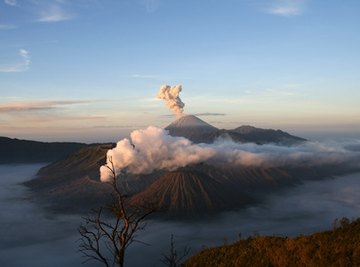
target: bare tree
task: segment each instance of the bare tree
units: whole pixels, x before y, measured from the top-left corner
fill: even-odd
[[[169,254],[163,254],[163,256],[161,260],[166,266],[171,267],[176,267],[181,266],[182,261],[187,257],[190,252],[190,248],[187,246],[184,247],[182,253],[180,254],[178,254],[178,252],[175,246],[174,236],[172,235],[171,234],[170,245],[170,249]]]
[[[108,267],[113,266],[117,266],[124,267],[125,253],[129,245],[134,242],[142,242],[136,239],[136,233],[140,230],[144,229],[145,225],[144,219],[156,210],[150,207],[130,206],[126,200],[126,196],[121,191],[118,179],[111,156],[108,160],[110,165],[105,165],[111,173],[111,185],[114,192],[113,197],[113,203],[109,206],[101,208],[95,212],[94,216],[83,217],[84,221],[78,228],[79,234],[81,235],[79,249],[86,259],[83,263],[93,260],[99,261]]]

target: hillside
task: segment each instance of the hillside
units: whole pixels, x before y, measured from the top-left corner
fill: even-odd
[[[30,188],[33,193],[31,197],[33,201],[36,201],[41,204],[44,203],[54,211],[59,211],[67,213],[79,212],[83,212],[104,204],[111,200],[111,189],[108,184],[100,182],[99,175],[99,167],[106,163],[106,152],[110,149],[114,147],[114,144],[103,144],[99,145],[91,145],[81,148],[65,158],[54,162],[40,169],[36,177],[33,179],[24,183],[24,185]],[[147,186],[157,177],[158,173],[150,175],[144,175],[140,181],[137,177],[130,176],[125,179],[121,179],[121,184],[123,191],[129,194],[143,190]]]
[[[338,224],[333,230],[324,232],[317,233],[307,236],[300,236],[293,238],[270,236],[253,236],[230,245],[226,245],[215,248],[206,249],[198,253],[187,260],[184,265],[186,267],[205,267],[209,266],[226,267],[251,266],[255,267],[272,266],[276,267],[295,266],[360,266],[360,218],[352,222],[344,218]]]
[[[0,164],[17,163],[26,163],[51,162],[63,158],[67,156],[73,152],[88,145],[82,143],[66,142],[49,142],[51,143],[25,140],[14,139],[6,137],[0,137]]]
[[[107,184],[99,182],[99,167],[105,163],[107,150],[112,148],[113,144],[105,144],[101,145],[93,145],[81,148],[62,160],[56,161],[40,169],[35,179],[23,183],[33,191],[32,200],[37,201],[46,205],[51,206],[51,209],[63,212],[73,212],[89,210],[90,207],[95,208],[99,204],[99,200],[106,201],[109,197],[110,188]]]
[[[184,218],[184,219],[197,217],[198,218],[209,213],[222,211],[236,207],[240,207],[252,202],[253,203],[254,199],[250,198],[247,194],[231,188],[225,183],[207,175],[207,173],[194,169],[188,170],[181,169],[176,171],[169,172],[158,179],[143,191],[133,196],[130,201],[134,205],[144,205],[150,203],[155,206],[161,211],[165,211],[168,216],[173,217]]]

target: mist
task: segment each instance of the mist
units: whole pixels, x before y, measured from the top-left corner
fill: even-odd
[[[163,266],[160,261],[161,255],[168,252],[171,233],[174,234],[175,242],[178,249],[186,245],[190,246],[192,254],[204,247],[219,245],[237,240],[240,233],[243,238],[255,233],[273,235],[291,236],[299,234],[307,234],[326,229],[330,229],[335,218],[340,218],[344,216],[351,218],[359,217],[360,203],[360,173],[319,181],[309,181],[297,187],[287,189],[287,191],[267,196],[260,205],[249,207],[239,211],[220,214],[206,221],[188,222],[165,221],[153,220],[148,221],[145,231],[139,232],[138,239],[151,245],[148,246],[136,243],[129,247],[125,265],[129,267],[144,266]],[[32,266],[42,267],[55,266],[80,266],[83,259],[78,251],[78,239],[77,228],[81,221],[80,215],[56,215],[46,212],[40,207],[29,201],[28,192],[20,183],[31,178],[42,165],[0,165],[0,205],[1,209],[0,232],[0,266],[9,266],[13,267]],[[95,262],[90,262],[83,266],[100,266]],[[353,150],[358,149],[353,145]]]

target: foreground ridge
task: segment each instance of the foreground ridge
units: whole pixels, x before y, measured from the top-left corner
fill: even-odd
[[[293,238],[273,236],[252,236],[246,239],[241,240],[231,245],[226,245],[215,248],[205,249],[187,260],[184,266],[188,267],[213,266],[223,267],[242,266],[280,266],[360,266],[360,218],[351,222],[346,217],[335,223],[334,229],[329,231],[321,232],[306,236],[301,235]]]

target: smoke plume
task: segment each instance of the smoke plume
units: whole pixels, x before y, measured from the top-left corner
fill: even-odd
[[[214,156],[214,151],[209,147],[193,144],[188,139],[181,137],[173,137],[169,135],[167,131],[156,127],[150,126],[143,130],[136,130],[131,133],[130,140],[126,138],[118,142],[115,148],[107,152],[108,164],[110,158],[114,165],[116,172],[119,173],[122,169],[127,168],[127,171],[134,174],[146,174],[156,170],[164,169],[171,170],[193,164],[199,163]],[[111,176],[110,172],[105,166],[100,167],[101,181],[108,181]]]
[[[326,164],[338,164],[349,162],[356,156],[359,158],[359,152],[350,151],[337,144],[324,144],[316,142],[308,142],[295,146],[279,146],[271,144],[259,145],[251,143],[244,144],[231,141],[219,140],[212,144],[195,144],[183,137],[174,137],[169,135],[168,131],[161,128],[151,126],[143,130],[136,130],[131,133],[130,139],[124,138],[117,143],[116,147],[108,151],[107,156],[112,159],[117,174],[123,170],[133,174],[147,174],[157,170],[172,170],[190,165],[204,162],[214,166],[220,166],[269,167],[292,166],[314,166]],[[107,181],[111,178],[111,174],[105,166],[101,166],[101,181]]]
[[[165,100],[166,106],[173,112],[178,116],[181,116],[183,113],[183,109],[185,105],[180,98],[179,95],[182,90],[182,86],[181,85],[177,85],[172,87],[168,85],[164,85],[162,86],[161,86],[159,91],[157,95],[157,98]]]

